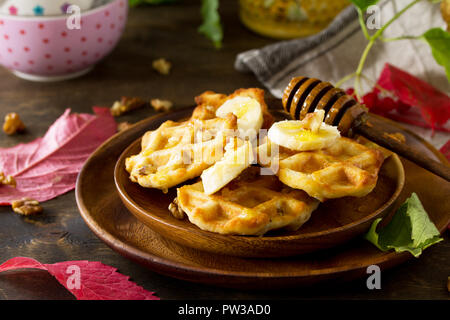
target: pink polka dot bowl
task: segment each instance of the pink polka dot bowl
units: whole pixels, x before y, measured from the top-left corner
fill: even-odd
[[[85,74],[91,70],[95,65],[112,51],[119,41],[125,27],[128,11],[128,0],[112,0],[106,4],[78,15],[26,17],[4,15],[0,15],[0,64],[8,69],[17,76],[24,79],[43,82],[58,81],[74,78]]]

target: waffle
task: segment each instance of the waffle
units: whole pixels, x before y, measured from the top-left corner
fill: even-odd
[[[310,197],[303,191],[290,188],[282,184],[276,176],[268,176],[260,175],[261,168],[253,166],[247,169],[237,178],[213,195],[206,195],[203,191],[203,186],[201,181],[191,185],[186,185],[178,188],[176,202],[180,209],[186,213],[191,223],[197,225],[200,229],[223,234],[248,235],[262,235],[270,230],[284,228],[291,230],[298,230],[310,217],[312,213],[317,207],[320,202]]]
[[[321,201],[348,196],[363,197],[372,191],[376,184],[379,170],[384,160],[382,151],[362,145],[351,139],[341,137],[330,147],[320,150],[299,152],[280,147],[277,155],[269,140],[258,148],[258,162],[262,165],[272,167],[282,182],[290,187],[306,191],[311,196]]]
[[[192,119],[180,123],[168,120],[155,130],[147,132],[142,139],[141,145],[142,151],[138,154],[127,158],[125,163],[126,169],[130,174],[130,180],[144,187],[161,189],[165,193],[170,188],[188,180],[199,176],[206,169],[222,158],[228,137],[227,132],[231,135],[237,127],[235,115],[230,114],[226,119],[217,118],[206,120]]]

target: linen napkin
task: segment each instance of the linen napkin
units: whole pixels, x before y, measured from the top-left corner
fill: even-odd
[[[259,49],[250,50],[239,54],[236,59],[235,64],[236,69],[243,72],[252,72],[275,97],[281,98],[284,89],[292,77],[303,75],[317,78],[334,83],[345,76],[355,71],[367,42],[361,30],[357,17],[357,13],[353,6],[349,6],[341,12],[327,28],[318,34],[308,37],[278,42]],[[424,41],[416,40],[402,40],[390,42],[378,42],[372,49],[365,63],[364,74],[375,82],[386,62],[403,69],[429,83],[445,93],[450,93],[450,85],[446,78],[444,68],[437,64],[432,56],[430,48]],[[424,1],[416,4],[397,20],[387,28],[383,35],[387,38],[408,35],[420,35],[430,28],[447,26],[441,17],[439,5]],[[381,25],[385,24],[394,14],[410,3],[410,0],[398,0],[396,1],[384,1],[379,4],[380,11]],[[409,128],[429,141],[438,149],[450,139],[450,134],[437,131],[433,137],[430,130],[404,124]],[[344,89],[353,86],[353,79],[341,85]],[[364,90],[370,92],[372,84],[365,83]]]

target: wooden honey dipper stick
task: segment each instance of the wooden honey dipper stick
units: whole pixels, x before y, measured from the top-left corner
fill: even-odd
[[[357,102],[352,96],[348,95],[340,88],[336,88],[328,82],[324,82],[317,79],[305,77],[297,77],[292,79],[284,92],[282,99],[283,108],[291,115],[293,119],[302,120],[307,114],[323,108],[326,114],[324,122],[330,125],[337,126],[341,134],[345,136],[351,136],[355,134],[359,134],[384,147],[404,157],[420,166],[449,181],[450,181],[450,166],[441,163],[429,158],[417,150],[407,145],[389,137],[382,131],[367,123],[367,116],[368,110]]]

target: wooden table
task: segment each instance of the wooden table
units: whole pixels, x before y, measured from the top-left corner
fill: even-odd
[[[236,1],[221,1],[221,13],[225,26],[225,40],[222,50],[215,50],[209,41],[196,32],[197,26],[201,23],[198,1],[184,1],[177,5],[139,8],[131,10],[125,34],[115,51],[86,76],[70,81],[49,84],[28,82],[17,78],[4,69],[0,69],[0,119],[8,112],[18,112],[28,127],[27,134],[10,137],[0,133],[0,147],[9,147],[21,142],[28,142],[44,134],[49,126],[62,114],[65,108],[70,108],[75,112],[90,112],[93,105],[109,106],[122,95],[169,99],[179,107],[192,104],[194,96],[206,90],[231,93],[235,88],[261,86],[254,75],[238,73],[233,66],[236,55],[242,51],[263,46],[274,41],[255,35],[242,26],[238,18]],[[382,290],[367,290],[366,279],[360,279],[344,285],[334,286],[330,284],[292,290],[259,292],[224,289],[189,283],[156,274],[125,258],[110,249],[91,232],[79,216],[73,191],[44,204],[45,214],[37,218],[24,218],[13,213],[9,207],[0,207],[0,263],[17,256],[28,256],[45,263],[51,263],[68,260],[96,260],[115,267],[147,290],[154,291],[163,299],[355,299],[448,299],[447,278],[450,274],[450,244],[447,231],[445,241],[427,249],[420,259],[412,259],[400,266],[382,273]],[[74,299],[58,282],[45,272],[32,270],[0,274],[0,299]],[[161,57],[167,58],[174,64],[170,76],[162,76],[154,72],[151,66],[152,60]],[[154,114],[149,107],[121,117],[120,121],[134,122]]]

